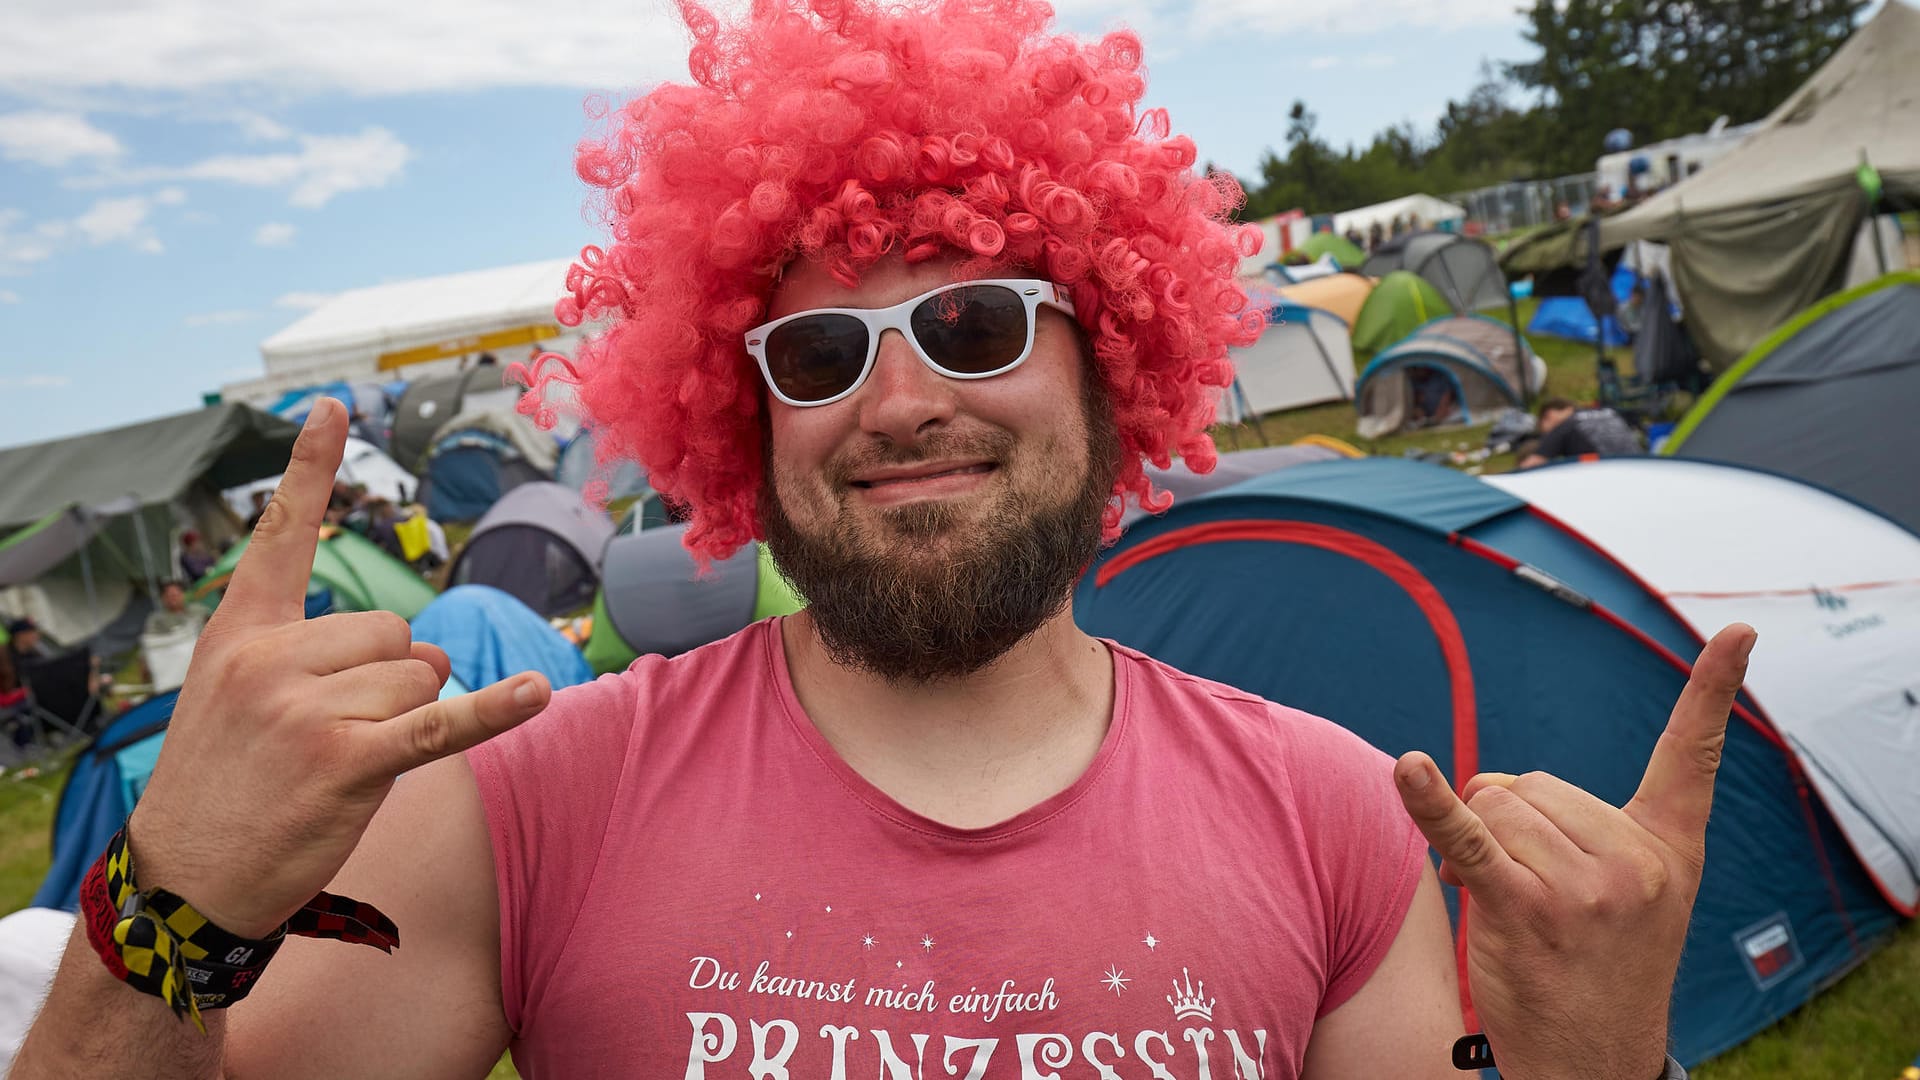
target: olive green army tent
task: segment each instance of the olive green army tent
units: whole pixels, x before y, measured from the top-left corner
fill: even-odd
[[[69,644],[93,638],[111,625],[130,622],[137,634],[139,606],[148,601],[143,585],[174,575],[171,539],[179,529],[194,528],[213,545],[238,535],[242,526],[219,492],[284,471],[298,430],[297,425],[241,403],[228,403],[115,428],[0,450],[0,539],[19,538],[8,549],[9,579],[0,590],[0,613],[34,618],[53,639]]]
[[[1870,212],[1920,208],[1920,11],[1902,0],[1890,0],[1737,147],[1691,177],[1601,224],[1603,245],[1610,249],[1641,239],[1663,241],[1672,247],[1672,278],[1687,313],[1688,329],[1713,368],[1722,371],[1797,313],[1843,287],[1856,240]]]

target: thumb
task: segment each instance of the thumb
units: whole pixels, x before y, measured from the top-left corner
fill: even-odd
[[[1486,823],[1454,792],[1432,760],[1425,754],[1414,750],[1400,758],[1394,768],[1395,784],[1409,816],[1460,882],[1477,895],[1494,896],[1517,876],[1527,874],[1508,854],[1489,829]]]
[[[385,782],[407,771],[471,748],[522,723],[544,709],[551,697],[550,685],[542,675],[525,673],[472,692],[432,702],[384,722],[360,726],[360,737],[366,738],[365,766],[369,781]]]

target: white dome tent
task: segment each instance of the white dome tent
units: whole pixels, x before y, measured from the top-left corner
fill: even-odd
[[[1745,688],[1793,748],[1826,806],[1890,903],[1910,916],[1920,899],[1920,742],[1920,536],[1846,498],[1782,476],[1728,465],[1660,458],[1615,458],[1485,478],[1595,545],[1641,580],[1703,639],[1730,622],[1744,621],[1760,631]]]

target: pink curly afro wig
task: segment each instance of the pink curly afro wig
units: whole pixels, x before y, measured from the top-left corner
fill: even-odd
[[[745,22],[726,26],[692,0],[678,1],[693,38],[690,85],[662,85],[614,113],[603,136],[581,144],[578,174],[603,192],[612,243],[583,250],[556,314],[564,324],[606,320],[565,373],[546,369],[537,382],[576,380],[582,410],[599,427],[602,462],[631,457],[647,467],[653,487],[692,510],[686,545],[702,560],[723,557],[761,533],[755,507],[763,477],[764,385],[741,340],[763,318],[780,270],[798,257],[818,261],[845,284],[890,252],[912,261],[957,255],[963,275],[1022,266],[1067,288],[1113,408],[1124,454],[1115,494],[1161,510],[1172,498],[1151,488],[1142,461],[1165,466],[1176,452],[1198,471],[1212,468],[1216,450],[1206,434],[1218,390],[1232,380],[1227,347],[1254,341],[1265,321],[1235,282],[1237,259],[1258,249],[1258,230],[1229,223],[1243,193],[1230,177],[1197,177],[1193,142],[1169,134],[1165,112],[1139,110],[1144,84],[1139,38],[1122,30],[1091,44],[1051,33],[1052,8],[1036,0],[932,0],[911,6],[862,0],[756,0]],[[1122,509],[1117,499],[1106,517],[1112,533]]]

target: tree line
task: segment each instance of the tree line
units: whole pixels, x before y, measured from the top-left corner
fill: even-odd
[[[1867,0],[1533,0],[1522,36],[1538,54],[1525,61],[1482,64],[1480,79],[1462,101],[1450,101],[1430,133],[1401,123],[1378,133],[1368,146],[1336,149],[1317,133],[1317,117],[1303,100],[1291,104],[1280,149],[1265,152],[1256,177],[1239,178],[1249,197],[1240,217],[1250,221],[1295,207],[1318,213],[1374,203],[1416,192],[1442,194],[1500,183],[1591,171],[1608,131],[1625,127],[1639,144],[1705,130],[1722,114],[1738,124],[1763,117],[1789,95],[1846,40]]]

